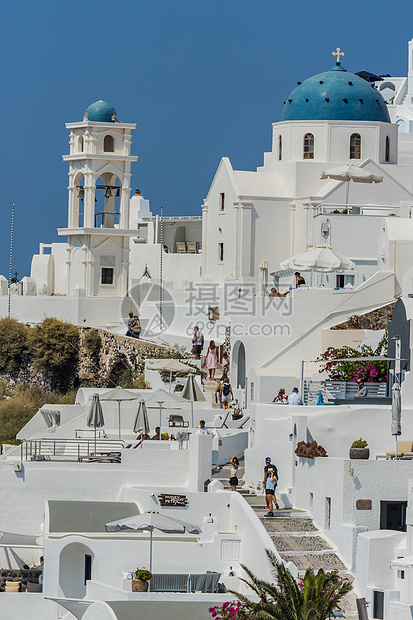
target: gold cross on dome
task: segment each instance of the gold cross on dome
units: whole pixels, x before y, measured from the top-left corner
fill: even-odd
[[[332,55],[337,56],[337,61],[336,59],[337,64],[340,64],[340,56],[344,56],[346,54],[340,50],[342,49],[338,47],[337,47],[335,52],[332,52]]]

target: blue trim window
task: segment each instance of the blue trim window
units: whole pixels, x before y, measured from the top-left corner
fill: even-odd
[[[358,134],[352,134],[350,138],[350,159],[361,159],[361,136]]]
[[[309,159],[313,160],[314,158],[314,138],[313,134],[309,133],[305,135],[304,140],[304,146],[303,159]]]

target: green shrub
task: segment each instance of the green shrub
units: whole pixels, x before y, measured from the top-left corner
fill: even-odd
[[[365,448],[368,446],[368,442],[366,441],[361,438],[357,440],[356,440],[352,443],[351,448]]]
[[[84,337],[83,342],[85,348],[89,353],[93,355],[97,355],[101,349],[102,341],[101,337],[99,333],[96,329],[92,329],[87,331]]]
[[[0,442],[6,442],[10,443],[11,438],[15,439],[16,435],[42,406],[46,404],[73,404],[75,401],[75,391],[62,395],[48,391],[36,386],[23,385],[18,387],[14,396],[9,399],[0,400]]]
[[[144,373],[140,373],[137,377],[133,382],[131,387],[133,388],[131,389],[150,389],[151,387],[149,382],[145,381],[145,377]]]
[[[12,318],[2,318],[0,321],[0,372],[13,374],[18,372],[21,364],[22,357],[27,349],[27,340],[28,328],[23,324]]]
[[[50,377],[55,377],[64,376],[70,374],[71,368],[76,362],[78,353],[79,339],[79,328],[69,323],[60,321],[54,318],[46,318],[29,332],[29,343],[36,370],[41,372]]]

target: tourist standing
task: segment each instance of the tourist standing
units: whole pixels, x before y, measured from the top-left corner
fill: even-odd
[[[239,463],[238,459],[235,455],[231,460],[231,462],[230,481],[231,491],[236,491],[236,487],[239,485],[238,476]]]
[[[209,344],[205,360],[205,366],[209,372],[209,379],[214,380],[215,376],[215,370],[217,369],[218,365],[217,347],[216,346],[214,340],[211,340]]]
[[[204,337],[198,326],[194,326],[194,332],[192,340],[192,352],[194,356],[195,359],[200,359],[200,358],[204,344]]]
[[[226,377],[223,381],[223,382],[220,389],[220,395],[224,409],[227,409],[230,401],[233,400],[233,395],[232,388],[230,384],[229,379]]]
[[[266,457],[265,461],[264,474],[264,478],[263,482],[265,490],[266,497],[267,507],[269,511],[265,516],[271,517],[275,515],[273,515],[273,504],[278,511],[279,507],[275,495],[275,491],[278,481],[278,472],[277,468],[271,461],[271,457]]]

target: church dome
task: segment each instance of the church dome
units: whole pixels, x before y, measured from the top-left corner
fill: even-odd
[[[380,92],[369,83],[356,75],[348,72],[342,67],[339,62],[332,69],[309,78],[293,90],[285,104],[281,121],[310,120],[368,121],[379,122],[391,122],[386,104]]]
[[[85,116],[86,120],[94,122],[116,122],[116,111],[114,107],[110,104],[104,101],[100,100],[93,103],[86,109]]]

